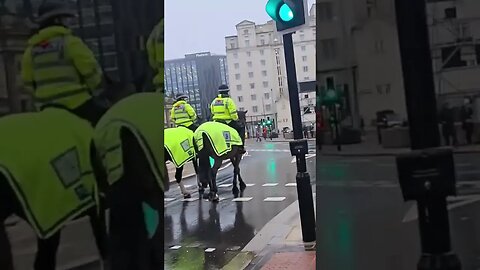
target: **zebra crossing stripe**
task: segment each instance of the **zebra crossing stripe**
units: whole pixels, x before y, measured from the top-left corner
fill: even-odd
[[[170,250],[177,250],[181,248],[181,246],[177,245],[170,247]]]
[[[225,188],[227,188],[233,186],[233,184],[220,184],[222,185],[218,185],[218,187]]]
[[[246,186],[249,187],[255,186],[255,184],[249,183],[247,183]]]
[[[241,198],[236,198],[231,201],[233,202],[247,202],[253,199],[253,197],[239,197]]]
[[[199,199],[198,197],[191,197],[193,198],[183,199],[180,201],[184,202],[193,202]]]
[[[289,183],[285,184],[285,187],[296,187],[297,185],[297,183]]]
[[[177,198],[164,198],[164,202],[170,202],[175,200]]]
[[[268,197],[263,200],[266,202],[280,202],[286,199],[286,197]]]
[[[278,185],[278,183],[267,183],[262,185],[264,187],[273,187]]]
[[[216,248],[209,248],[205,249],[205,251],[206,253],[210,253],[216,250]]]

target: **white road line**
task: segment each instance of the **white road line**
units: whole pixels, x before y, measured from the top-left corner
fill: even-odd
[[[249,187],[255,186],[255,184],[249,183],[247,183],[246,186]]]
[[[315,157],[316,157],[316,154],[306,154],[305,158],[308,159]],[[293,157],[291,163],[296,163],[296,157]]]
[[[199,199],[198,197],[192,197],[194,198],[183,199],[180,201],[185,202],[193,202]]]
[[[233,184],[220,184],[222,185],[218,185],[218,187],[225,188],[227,188],[233,186]]]
[[[233,202],[245,202],[249,201],[253,199],[253,197],[239,197],[241,198],[236,198],[231,201]]]
[[[170,202],[175,200],[177,198],[164,198],[164,202]]]
[[[205,252],[210,253],[216,250],[215,248],[209,248],[205,249]]]
[[[171,250],[177,250],[181,248],[181,246],[178,245],[170,247]]]
[[[267,183],[262,185],[264,187],[273,187],[278,185],[278,183]]]
[[[263,200],[266,202],[278,202],[282,201],[286,199],[286,197],[268,197]]]
[[[297,183],[289,183],[285,184],[285,187],[296,187],[297,185]]]

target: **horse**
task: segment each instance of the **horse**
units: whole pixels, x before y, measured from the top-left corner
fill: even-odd
[[[240,164],[243,154],[241,147],[234,145],[231,146],[231,150],[220,156],[216,154],[212,145],[206,134],[202,133],[203,148],[198,152],[198,145],[195,139],[194,141],[194,145],[199,161],[199,176],[202,187],[200,191],[202,194],[204,189],[208,186],[210,187],[210,193],[203,193],[203,198],[215,202],[219,201],[218,191],[216,183],[216,178],[218,171],[222,165],[224,160],[230,160],[234,169],[232,193],[236,199],[239,195],[239,191],[244,192],[246,185],[241,176],[240,171]],[[244,140],[245,133],[246,115],[248,111],[238,111],[239,121],[241,133],[240,137]],[[210,157],[214,160],[213,166],[210,165]],[[237,177],[239,182],[240,191],[237,186]]]
[[[180,166],[182,167],[175,168],[175,178],[178,185],[185,200],[186,199],[191,198],[191,194],[187,191],[181,180],[182,180],[183,174],[183,167],[185,166]],[[197,159],[195,156],[191,161],[193,165],[195,173],[196,174],[197,174],[198,168],[198,164]],[[169,161],[172,162],[172,158],[167,150],[166,149],[164,154],[165,158],[165,162]],[[199,183],[199,190],[201,186]]]
[[[5,221],[10,215],[16,215],[25,220],[27,220],[21,206],[12,189],[6,180],[6,176],[0,173],[0,199],[1,203],[0,212],[0,252],[7,255],[0,257],[0,269],[13,269],[13,260],[11,256],[10,245],[5,226]],[[90,221],[96,244],[102,260],[104,264],[108,256],[107,239],[107,232],[105,220],[105,205],[102,203],[99,207],[100,212],[95,206],[73,219],[79,219],[88,216]],[[60,231],[45,239],[37,237],[37,250],[34,265],[34,269],[40,269],[44,270],[55,269],[57,252],[60,241]],[[106,101],[113,104],[127,97],[134,92],[133,86],[138,87],[138,79],[133,84],[118,82],[111,80],[107,77],[106,90],[109,94]],[[95,153],[95,148],[92,143],[91,157],[92,165],[95,169],[94,172],[99,182],[102,177],[101,163]],[[125,147],[135,149],[136,146],[130,141],[129,146]],[[101,190],[104,190],[106,186],[103,182],[98,185],[102,186]],[[130,160],[128,164],[134,162]]]

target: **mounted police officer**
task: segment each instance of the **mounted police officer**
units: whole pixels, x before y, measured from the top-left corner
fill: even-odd
[[[195,132],[197,125],[196,126],[197,115],[193,107],[187,102],[188,96],[182,93],[176,95],[175,102],[172,107],[170,115],[170,119],[174,122],[177,127],[182,126],[187,128]]]
[[[236,130],[239,134],[242,140],[243,146],[241,151],[245,152],[245,135],[238,121],[239,117],[238,116],[237,109],[235,103],[229,94],[229,87],[226,85],[220,85],[219,88],[219,95],[215,98],[211,104],[211,109],[212,119],[216,122],[220,122],[228,125]]]
[[[22,78],[27,89],[33,96],[39,110],[49,106],[62,107],[85,119],[94,124],[99,120],[106,110],[106,106],[100,105],[94,97],[94,92],[102,88],[103,76],[102,71],[93,53],[80,38],[74,36],[70,27],[71,21],[76,15],[75,11],[65,2],[53,1],[45,1],[39,8],[37,21],[40,29],[30,38],[22,60]]]

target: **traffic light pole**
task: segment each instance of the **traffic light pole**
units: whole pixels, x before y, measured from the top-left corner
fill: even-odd
[[[293,46],[292,33],[288,33],[283,35],[284,52],[285,56],[288,86],[294,137],[295,141],[290,143],[292,154],[296,156],[297,171],[296,178],[297,190],[303,240],[305,242],[312,242],[316,240],[315,223],[315,215],[312,188],[310,182],[310,177],[307,171],[306,160],[305,156],[308,152],[308,144],[306,139],[303,139],[301,115],[295,63],[294,47]]]
[[[440,147],[440,136],[438,127],[436,97],[428,30],[426,14],[426,1],[410,0],[395,0],[396,16],[401,57],[410,133],[411,146],[412,150]],[[417,198],[418,215],[422,254],[417,266],[417,270],[461,270],[461,265],[459,259],[452,250],[451,246],[447,205],[445,195],[434,191],[428,191]],[[447,179],[453,181],[455,179]]]

